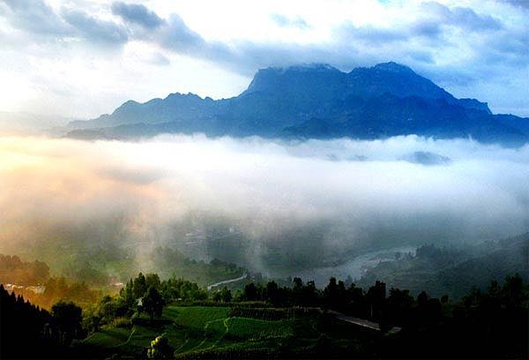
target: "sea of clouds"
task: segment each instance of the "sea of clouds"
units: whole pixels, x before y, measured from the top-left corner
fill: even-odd
[[[220,218],[249,243],[241,263],[250,264],[266,272],[266,265],[259,258],[272,246],[293,253],[308,246],[328,261],[364,251],[432,243],[457,245],[504,238],[529,231],[529,146],[514,149],[480,144],[472,140],[436,140],[410,136],[371,141],[343,139],[326,141],[285,141],[256,138],[210,138],[200,135],[190,136],[165,135],[141,142],[101,141],[90,142],[42,137],[0,137],[0,253],[18,253],[25,247],[61,238],[76,244],[114,243],[137,249],[173,243],[201,227],[200,222]]]

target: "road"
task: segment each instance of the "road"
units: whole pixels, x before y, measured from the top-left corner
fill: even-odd
[[[354,324],[363,327],[371,329],[377,331],[381,331],[379,324],[371,321],[350,316],[334,311],[330,310],[329,313],[335,316],[336,319]]]
[[[327,312],[335,316],[336,319],[357,325],[363,327],[376,331],[380,332],[381,330],[379,324],[368,320],[346,315],[332,310]],[[395,334],[401,331],[401,327],[394,326],[386,333],[391,334]]]
[[[207,286],[207,290],[209,291],[213,288],[231,283],[243,280],[247,278],[248,274],[244,273],[241,277],[226,280]]]

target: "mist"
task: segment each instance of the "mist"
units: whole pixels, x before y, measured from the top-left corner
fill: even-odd
[[[53,248],[68,253],[75,249],[114,247],[125,249],[140,264],[148,258],[144,256],[157,247],[172,247],[196,259],[221,258],[267,274],[293,274],[294,270],[330,266],[367,252],[429,243],[457,246],[513,236],[528,231],[529,224],[529,146],[512,150],[492,145],[482,145],[472,140],[437,140],[411,136],[372,141],[339,140],[325,141],[277,141],[254,138],[243,139],[164,135],[141,142],[99,141],[91,142],[41,137],[3,137],[0,143],[0,253],[15,253],[48,259],[61,257]]]

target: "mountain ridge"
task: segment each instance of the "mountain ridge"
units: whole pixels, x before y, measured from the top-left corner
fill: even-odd
[[[106,114],[92,120],[72,122],[67,127],[67,136],[77,138],[105,137],[110,138],[130,138],[150,136],[165,132],[174,133],[189,133],[200,132],[210,136],[254,136],[288,138],[333,138],[346,137],[364,139],[375,139],[401,135],[414,134],[439,138],[472,138],[485,143],[498,143],[508,146],[519,146],[529,141],[529,119],[508,115],[492,114],[486,103],[466,98],[458,99],[428,79],[416,73],[409,67],[392,62],[388,62],[369,67],[356,68],[347,73],[326,64],[305,64],[282,68],[272,67],[258,70],[247,89],[237,96],[226,99],[217,100],[192,94],[173,93],[163,99],[157,98],[141,103],[130,100],[124,103],[111,114]]]

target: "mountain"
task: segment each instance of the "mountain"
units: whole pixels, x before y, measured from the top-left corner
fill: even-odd
[[[485,143],[499,143],[509,146],[519,146],[529,141],[529,119],[508,115],[493,115],[487,104],[474,99],[458,99],[431,81],[419,75],[408,67],[390,61],[370,68],[356,68],[347,74],[329,65],[316,64],[259,70],[246,90],[238,96],[229,99],[215,100],[191,94],[171,94],[164,99],[154,99],[142,104],[134,101],[127,101],[109,115],[104,115],[92,120],[71,122],[66,128],[69,137],[84,138],[131,138],[152,136],[162,133],[188,133],[201,132],[211,136],[256,136],[287,138],[319,138],[324,139],[346,137],[361,139],[375,139],[401,135],[414,134],[439,138],[472,138]]]

